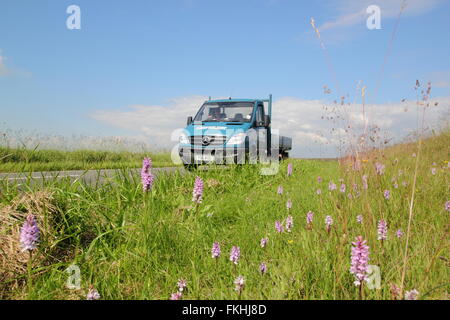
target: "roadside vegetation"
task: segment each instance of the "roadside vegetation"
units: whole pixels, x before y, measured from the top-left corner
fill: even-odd
[[[261,176],[258,166],[247,166],[162,174],[153,179],[150,162],[145,162],[141,177],[124,169],[119,170],[115,178],[100,186],[92,186],[67,180],[45,181],[43,187],[32,184],[20,187],[0,182],[0,299],[11,299],[219,299],[448,299],[450,272],[449,239],[449,202],[448,190],[449,156],[448,143],[450,135],[448,131],[422,140],[420,149],[417,141],[363,154],[357,164],[349,159],[339,161],[291,160],[283,162],[278,173],[272,176]],[[25,220],[32,214],[36,225],[40,229],[39,240],[20,237]],[[368,264],[379,267],[380,282],[373,288],[363,278],[358,285],[358,277],[370,277],[367,271]],[[67,283],[78,284],[72,277],[80,269],[80,288],[69,289]],[[132,158],[136,165],[142,166],[142,158]],[[24,244],[32,245],[23,253]],[[361,271],[359,276],[354,272],[355,268]]]
[[[145,152],[113,151],[77,150],[72,151],[52,150],[40,150],[24,148],[10,148],[0,146],[0,172],[25,172],[48,171],[75,170],[112,169],[129,168],[136,168],[140,167],[144,156],[151,156],[155,167],[165,167],[174,165],[170,157],[170,153],[166,152],[144,153]]]

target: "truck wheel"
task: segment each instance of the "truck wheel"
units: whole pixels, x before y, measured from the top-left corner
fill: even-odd
[[[189,171],[193,171],[197,170],[198,166],[197,164],[184,164],[184,166],[185,170]]]
[[[282,151],[280,151],[280,160],[284,160],[289,158],[289,156],[288,152]]]

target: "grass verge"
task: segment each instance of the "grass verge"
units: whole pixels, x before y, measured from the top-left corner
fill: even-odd
[[[90,286],[96,287],[103,299],[167,299],[176,291],[178,279],[187,279],[187,287],[183,292],[183,299],[355,299],[360,297],[354,276],[349,272],[352,241],[362,235],[370,248],[370,264],[380,268],[380,286],[376,289],[362,288],[362,299],[403,299],[391,289],[401,284],[405,235],[398,237],[398,231],[406,232],[417,143],[410,143],[367,154],[356,172],[346,161],[291,160],[283,162],[278,173],[272,176],[261,176],[258,166],[233,167],[229,169],[158,175],[151,192],[143,193],[139,176],[131,174],[125,169],[101,186],[91,186],[67,180],[45,181],[44,186],[29,185],[23,193],[14,185],[0,184],[1,241],[0,260],[0,299],[84,299]],[[449,213],[445,206],[448,196],[448,133],[425,140],[417,173],[414,207],[404,285],[406,291],[418,289],[420,299],[449,299]],[[35,214],[42,229],[41,241],[34,255],[31,274],[33,287],[27,288],[26,253],[21,253],[18,233],[27,213]],[[69,275],[66,270],[71,264],[80,268],[81,288],[71,290],[66,286]],[[197,174],[204,181],[203,200],[198,206],[192,203],[192,189]],[[381,219],[387,222],[387,240],[379,240],[378,225]],[[236,265],[229,258],[232,246],[240,246],[241,257]],[[246,280],[240,296],[232,282],[240,275]],[[216,259],[212,258],[211,249],[214,242],[220,243],[221,255]],[[306,215],[310,210],[314,213],[312,225],[306,226]],[[328,233],[325,222],[326,215],[334,220]],[[275,221],[281,222],[285,228],[282,233],[275,230]],[[288,163],[293,163],[293,174],[288,176],[285,169]],[[287,231],[286,220],[291,215],[294,225]],[[259,265],[264,262],[268,271],[262,275]],[[269,240],[264,249],[259,242],[266,236]],[[376,170],[376,163],[384,165],[383,170]],[[282,194],[276,193],[280,184],[284,190]],[[288,199],[292,201],[292,209],[287,208]],[[337,188],[329,188],[334,182]]]

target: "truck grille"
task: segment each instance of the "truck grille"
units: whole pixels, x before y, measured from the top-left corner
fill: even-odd
[[[222,145],[224,144],[226,140],[226,136],[219,136],[207,135],[205,136],[190,136],[190,141],[192,145],[201,146],[218,145]]]

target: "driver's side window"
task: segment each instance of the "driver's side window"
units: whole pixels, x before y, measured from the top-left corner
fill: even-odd
[[[258,107],[256,115],[256,125],[258,126],[262,126],[263,124],[263,117],[264,119],[263,113],[263,109],[261,105],[258,105]]]

